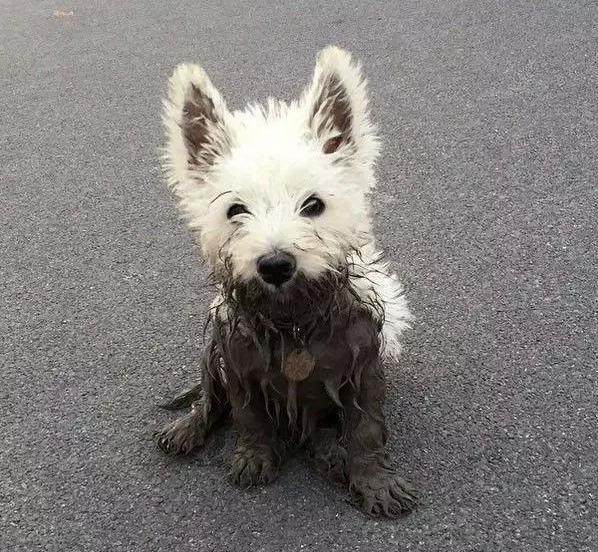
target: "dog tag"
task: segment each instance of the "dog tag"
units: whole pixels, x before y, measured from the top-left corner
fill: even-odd
[[[284,360],[283,372],[288,379],[292,381],[301,381],[306,379],[310,375],[314,368],[315,364],[315,358],[305,349],[303,350],[295,350],[289,353]]]

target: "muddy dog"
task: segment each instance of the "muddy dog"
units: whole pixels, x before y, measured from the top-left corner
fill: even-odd
[[[382,408],[386,389],[381,358],[398,359],[401,335],[412,320],[401,285],[376,248],[372,231],[369,198],[375,187],[374,166],[380,144],[369,116],[366,87],[360,68],[346,51],[330,46],[319,54],[312,82],[297,101],[289,103],[269,99],[265,106],[251,105],[244,110],[231,112],[203,69],[195,65],[181,64],[171,76],[164,114],[167,140],[163,162],[172,188],[207,261],[218,290],[210,310],[211,335],[201,362],[201,384],[169,403],[168,408],[191,407],[190,412],[156,433],[156,442],[165,453],[188,454],[200,447],[216,422],[230,416],[238,436],[231,469],[231,480],[245,488],[274,481],[287,452],[297,445],[306,444],[318,469],[347,485],[355,504],[368,514],[395,517],[411,511],[416,503],[414,491],[392,468],[385,452],[387,432]]]

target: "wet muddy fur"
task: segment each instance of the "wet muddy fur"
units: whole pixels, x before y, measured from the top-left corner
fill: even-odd
[[[335,481],[347,485],[354,504],[368,514],[392,517],[403,515],[414,508],[416,501],[413,489],[392,469],[385,451],[387,432],[382,408],[385,392],[385,380],[379,357],[379,330],[368,310],[350,303],[343,305],[336,302],[331,315],[311,317],[310,324],[297,325],[258,316],[234,315],[214,316],[212,337],[206,347],[201,364],[202,383],[163,406],[174,410],[190,405],[190,412],[155,434],[158,446],[168,454],[188,454],[200,447],[215,423],[224,417],[230,416],[238,436],[230,473],[231,481],[243,487],[265,484],[275,479],[287,453],[299,445],[306,445],[315,467]],[[311,372],[303,381],[294,381],[285,376],[284,363],[290,351],[306,351],[315,361]]]

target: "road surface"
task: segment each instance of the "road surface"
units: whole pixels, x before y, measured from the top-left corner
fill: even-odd
[[[0,7],[0,305],[1,380],[0,391],[0,549],[4,551],[218,551],[439,551],[593,552],[598,550],[597,331],[597,5],[595,1],[403,0],[392,2],[127,1],[106,2],[5,0]],[[380,242],[405,282],[417,321],[399,365],[389,367],[390,451],[403,473],[421,489],[421,510],[398,522],[368,520],[346,503],[346,494],[310,472],[301,456],[291,460],[273,487],[241,492],[225,481],[232,436],[220,431],[204,452],[189,460],[167,459],[151,444],[151,432],[172,417],[154,405],[195,381],[208,298],[204,267],[161,179],[157,149],[161,145],[160,102],[172,67],[183,60],[201,62],[234,107],[272,95],[292,99],[309,80],[316,52],[329,43],[340,44],[362,60],[371,85],[372,110],[385,141],[374,208]]]

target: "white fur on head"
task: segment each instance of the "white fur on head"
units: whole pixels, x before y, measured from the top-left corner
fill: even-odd
[[[298,272],[314,279],[351,261],[358,276],[353,279],[355,289],[377,318],[385,321],[383,332],[388,354],[399,354],[398,338],[410,319],[400,284],[376,258],[370,218],[368,195],[375,185],[373,166],[378,153],[378,140],[369,117],[366,85],[359,66],[346,51],[329,46],[319,54],[312,81],[298,101],[289,103],[269,100],[265,106],[250,106],[243,111],[229,112],[223,99],[201,67],[187,64],[179,65],[170,80],[168,98],[163,104],[167,141],[164,156],[165,171],[191,227],[199,231],[202,250],[216,276],[241,281],[257,278],[256,263],[258,258],[275,250],[285,251],[296,258]],[[325,210],[315,217],[303,215],[302,206],[314,196],[324,202]],[[232,205],[244,207],[230,216]],[[358,250],[360,261],[351,255]]]

